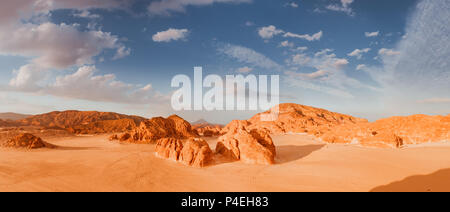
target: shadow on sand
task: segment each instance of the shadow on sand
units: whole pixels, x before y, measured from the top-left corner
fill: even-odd
[[[390,184],[377,187],[371,190],[371,192],[450,192],[450,168],[448,169],[443,169],[428,175],[417,175],[408,177],[400,181],[390,183]]]
[[[309,155],[314,152],[319,150],[325,146],[325,144],[320,144],[322,145],[310,145],[298,146],[294,145],[278,146],[276,150],[277,151],[277,155],[276,160],[278,164],[281,164],[290,162],[298,160],[303,158]]]

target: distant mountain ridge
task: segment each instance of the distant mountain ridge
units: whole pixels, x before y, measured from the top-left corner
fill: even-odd
[[[120,114],[111,112],[83,111],[69,110],[67,111],[56,111],[48,113],[30,116],[15,121],[9,120],[0,120],[0,127],[8,127],[31,126],[49,128],[64,129],[76,134],[93,134],[100,133],[123,132],[139,125],[139,124],[147,119],[142,117]]]
[[[210,127],[221,127],[225,126],[221,124],[211,123],[209,122],[204,119],[200,119],[194,122],[191,122],[191,125],[195,128],[201,128],[209,126]]]
[[[9,112],[5,112],[7,113],[0,113],[0,119],[5,120],[3,121],[10,120],[15,121],[27,118],[33,116],[31,115],[25,114],[21,114]]]

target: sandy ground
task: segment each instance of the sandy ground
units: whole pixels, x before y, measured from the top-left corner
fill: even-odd
[[[274,136],[274,141],[277,146],[277,165],[269,166],[249,165],[238,162],[228,162],[220,158],[216,158],[216,164],[205,168],[194,168],[156,157],[153,152],[155,145],[144,145],[122,144],[107,141],[107,136],[101,136],[52,139],[46,141],[58,145],[62,148],[26,151],[20,150],[0,149],[0,191],[373,191],[450,191],[450,143],[429,144],[399,149],[386,149],[368,148],[351,145],[335,145],[321,143],[306,135],[294,135]],[[209,142],[213,148],[216,140],[210,138]]]

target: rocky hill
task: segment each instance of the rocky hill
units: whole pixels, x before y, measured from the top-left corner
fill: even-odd
[[[324,141],[332,143],[358,143],[365,146],[388,147],[400,147],[409,144],[418,144],[432,142],[450,141],[450,116],[439,116],[417,115],[411,115],[413,116],[393,117],[382,119],[371,123],[349,124],[341,125],[330,129],[319,136]]]
[[[331,112],[327,110],[298,104],[287,103],[278,105],[279,112],[278,119],[274,121],[261,121],[261,114],[270,114],[270,111],[260,113],[248,120],[250,124],[249,128],[254,129],[267,129],[272,134],[297,133],[302,133],[317,134],[321,129],[325,129],[343,124],[348,124],[367,123],[367,120],[339,113]],[[227,131],[226,126],[223,131]]]
[[[220,135],[220,132],[224,126],[219,124],[214,124],[210,123],[203,119],[198,120],[198,121],[191,123],[193,129],[197,131],[199,135],[201,135],[207,137],[216,136]]]
[[[14,121],[24,119],[29,117],[32,115],[21,114],[13,113],[7,112],[9,113],[0,113],[0,119],[6,120],[10,120]]]
[[[131,131],[120,136],[118,136],[119,140],[123,142],[140,143],[154,143],[158,140],[162,138],[174,138],[181,139],[193,137],[197,137],[198,135],[196,131],[192,128],[191,124],[175,114],[167,118],[157,117],[141,122],[139,126],[131,130]]]

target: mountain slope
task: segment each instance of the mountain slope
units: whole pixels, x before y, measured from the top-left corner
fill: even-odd
[[[270,110],[256,115],[249,119],[251,129],[252,128],[264,128],[273,134],[296,133],[306,133],[315,134],[322,128],[329,128],[337,125],[349,123],[353,124],[358,123],[367,123],[367,120],[343,114],[333,112],[323,109],[302,105],[290,103],[287,103],[276,106],[279,110],[278,118],[274,121],[261,121],[261,115],[270,113]]]
[[[32,115],[21,114],[13,113],[7,112],[9,113],[0,113],[0,119],[7,120],[12,120],[14,121],[24,119],[29,117]]]

